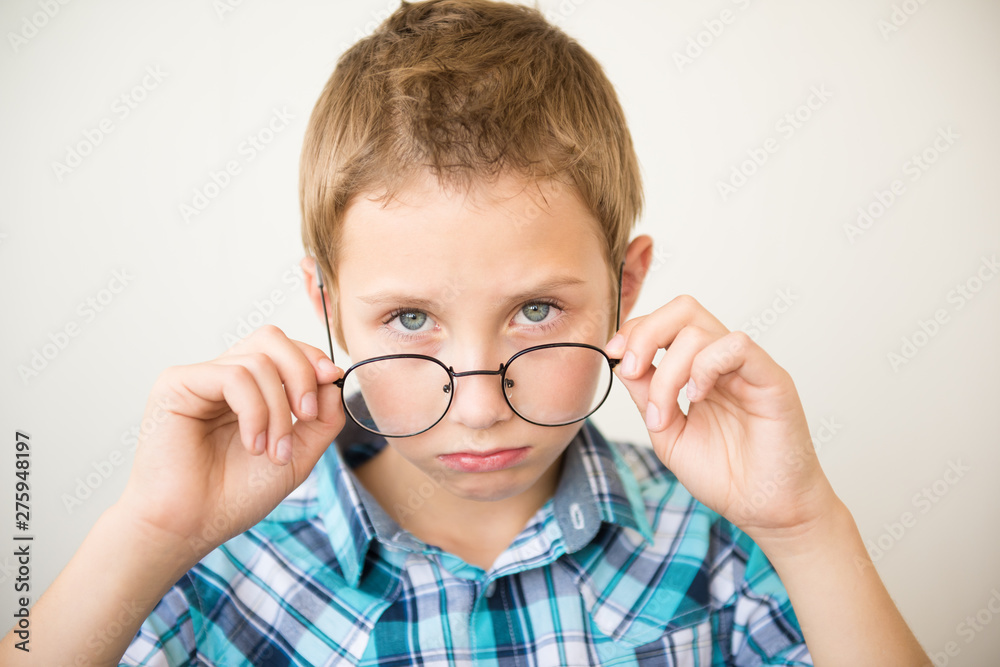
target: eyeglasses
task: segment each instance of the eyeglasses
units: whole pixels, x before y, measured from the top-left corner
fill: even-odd
[[[345,413],[364,430],[385,437],[409,437],[425,432],[442,420],[450,408],[455,392],[455,378],[476,375],[500,375],[501,394],[512,411],[527,422],[540,426],[555,427],[568,425],[586,419],[602,405],[610,392],[614,369],[621,359],[610,359],[601,348],[589,344],[568,342],[543,344],[526,348],[516,353],[496,370],[476,370],[457,372],[436,358],[418,354],[394,354],[375,357],[354,363],[335,384],[340,387]],[[334,356],[322,274],[317,266],[317,282],[321,292],[331,360]],[[620,325],[622,263],[619,270],[615,331]]]

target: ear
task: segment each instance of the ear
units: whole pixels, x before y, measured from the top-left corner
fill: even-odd
[[[303,272],[305,279],[305,288],[309,299],[319,320],[322,322],[324,318],[322,295],[317,278],[318,267],[314,258],[307,256],[300,261],[300,266]],[[329,288],[328,283],[324,281],[324,291],[328,292]],[[327,297],[327,307],[329,313],[331,305]]]
[[[625,262],[622,279],[622,308],[621,319],[623,324],[628,318],[629,314],[637,302],[642,285],[651,264],[653,253],[653,239],[647,235],[640,235],[631,241],[626,251]]]

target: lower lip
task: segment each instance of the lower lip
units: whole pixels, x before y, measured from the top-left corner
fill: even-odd
[[[457,471],[473,473],[478,472],[491,472],[505,469],[516,465],[525,459],[529,451],[528,446],[516,449],[503,450],[484,456],[467,453],[462,453],[443,455],[438,457],[444,464]]]

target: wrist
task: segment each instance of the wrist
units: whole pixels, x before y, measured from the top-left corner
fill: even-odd
[[[854,553],[859,548],[864,551],[863,543],[852,515],[847,506],[833,493],[821,510],[810,519],[793,527],[771,530],[750,536],[777,568],[778,563],[802,561],[816,563],[832,554],[847,549]]]
[[[878,664],[888,667],[926,665],[930,662],[889,595],[870,558],[853,517],[841,500],[837,499],[809,524],[787,532],[770,534],[756,542],[772,564],[787,592],[808,646],[816,664],[845,665],[871,664],[872,655],[879,655]],[[852,640],[845,644],[845,637]]]
[[[178,535],[171,534],[140,519],[118,500],[101,515],[95,528],[100,527],[127,553],[146,564],[148,573],[171,584],[197,563],[205,555],[194,548],[190,540]]]

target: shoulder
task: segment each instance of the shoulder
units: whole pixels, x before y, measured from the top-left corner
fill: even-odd
[[[669,518],[664,514],[685,517],[685,522],[689,522],[697,516],[700,523],[711,524],[724,521],[720,515],[701,503],[682,485],[674,474],[663,464],[649,445],[622,441],[608,440],[608,444],[613,453],[624,487],[634,486],[646,510],[647,516],[654,528]]]
[[[674,485],[679,485],[675,476],[659,459],[650,445],[617,440],[608,439],[607,442],[619,460],[626,464],[630,473],[642,488],[647,488],[653,486],[662,487]]]
[[[321,515],[323,510],[320,489],[320,477],[326,455],[324,455],[302,483],[287,496],[266,516],[255,527],[299,521],[307,521]]]
[[[287,496],[259,522],[219,545],[205,556],[187,573],[188,585],[198,589],[206,586],[218,590],[225,596],[236,597],[237,584],[248,580],[262,582],[277,578],[301,579],[307,575],[332,579],[327,584],[336,585],[343,578],[331,539],[330,529],[340,527],[343,522],[330,519],[330,500],[322,489],[322,459],[304,481]]]
[[[626,487],[632,479],[653,533],[653,541],[647,548],[659,553],[664,560],[680,559],[696,566],[718,604],[752,588],[767,588],[776,581],[773,569],[763,553],[748,535],[718,513],[697,500],[659,459],[649,445],[620,441],[608,441],[618,463],[620,472]]]
[[[591,613],[599,627],[610,635],[641,643],[671,642],[681,637],[709,635],[719,655],[734,659],[726,664],[743,664],[752,648],[772,657],[801,644],[803,640],[783,584],[759,547],[740,529],[693,497],[647,445],[608,440],[625,487],[633,486],[633,506],[644,511],[652,533],[647,540],[636,530],[618,526],[593,543],[590,550],[573,555],[580,567],[579,585],[584,598],[592,601]]]

